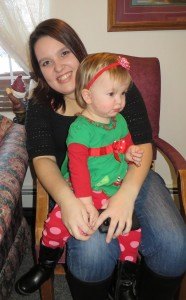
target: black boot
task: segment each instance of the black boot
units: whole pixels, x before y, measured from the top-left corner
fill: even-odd
[[[183,276],[175,277],[165,277],[157,274],[152,271],[148,268],[144,262],[143,262],[142,266],[142,270],[140,273],[141,281],[139,293],[139,299],[142,300],[173,300],[175,295],[179,288],[182,280]]]
[[[71,293],[73,300],[106,300],[107,298],[109,288],[111,281],[111,277],[103,281],[99,282],[83,282],[76,278],[68,271],[67,274],[67,279]]]
[[[31,270],[24,275],[16,282],[15,287],[16,292],[22,295],[26,295],[34,292],[38,289],[39,289],[41,285],[53,275],[55,267],[63,252],[63,249],[59,248],[54,249],[43,246],[41,243],[39,255],[39,260],[38,258],[39,263],[30,269]]]
[[[113,300],[136,300],[136,279],[138,267],[138,265],[129,261],[119,261],[116,267],[115,273],[114,276],[113,283],[110,290],[108,299]]]

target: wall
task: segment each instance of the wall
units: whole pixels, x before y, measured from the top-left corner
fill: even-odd
[[[86,46],[88,52],[108,51],[138,56],[155,56],[159,58],[161,66],[162,86],[161,103],[160,136],[170,142],[186,157],[186,140],[185,136],[186,120],[185,116],[186,108],[186,34],[186,30],[172,30],[117,32],[107,32],[107,0],[56,0],[51,1],[51,17],[55,17],[63,19],[71,25],[78,33]],[[171,172],[167,163],[166,164],[162,158],[159,154],[155,168],[164,178],[168,186],[172,186],[173,182]]]

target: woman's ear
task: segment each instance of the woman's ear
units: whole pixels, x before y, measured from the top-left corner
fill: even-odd
[[[91,91],[87,89],[83,89],[81,95],[82,93],[82,97],[87,104],[91,104],[92,103],[91,92]]]

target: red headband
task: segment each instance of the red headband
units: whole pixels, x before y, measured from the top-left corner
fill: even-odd
[[[106,66],[106,67],[103,68],[95,74],[93,78],[87,83],[86,88],[87,89],[89,89],[96,79],[104,72],[116,66],[121,66],[126,69],[129,70],[130,70],[130,64],[126,58],[124,57],[119,56],[117,61],[116,62]]]

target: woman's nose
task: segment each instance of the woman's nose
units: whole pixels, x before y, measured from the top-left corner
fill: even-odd
[[[63,64],[61,60],[60,59],[56,59],[55,61],[54,68],[56,72],[60,72],[63,68]]]

